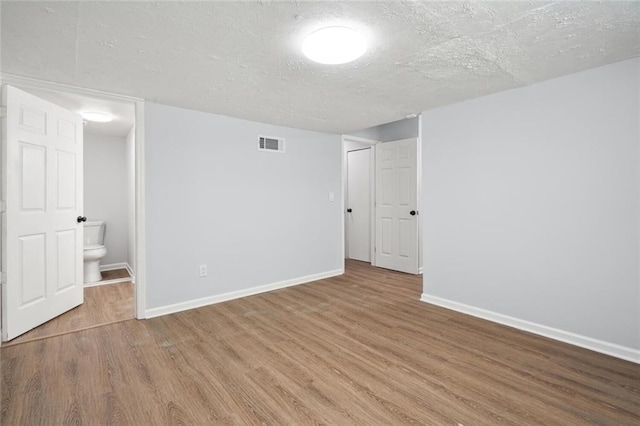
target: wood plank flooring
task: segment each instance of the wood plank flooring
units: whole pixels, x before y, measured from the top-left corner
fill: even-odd
[[[84,303],[77,307],[18,337],[9,342],[3,343],[3,347],[78,331],[135,318],[134,303],[134,291],[132,282],[126,282],[92,287],[84,287]]]
[[[2,375],[1,423],[5,425],[179,425],[265,424],[278,425],[389,425],[412,424],[441,425],[640,425],[640,369],[638,365],[419,302],[421,278],[379,269],[356,262],[348,262],[346,275],[145,321],[133,320],[1,349]]]
[[[126,279],[130,278],[130,275],[127,269],[114,269],[116,270],[102,271],[101,273],[102,277],[101,281],[107,281],[117,279]]]

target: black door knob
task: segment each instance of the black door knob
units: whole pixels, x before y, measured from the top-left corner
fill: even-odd
[[[77,218],[77,222],[79,223],[86,222],[87,220],[87,218],[83,216],[78,216]]]
[[[348,213],[351,213],[352,211],[351,207],[350,209],[349,207],[347,210]]]
[[[411,210],[409,213],[410,215],[414,216],[418,213],[414,210]]]

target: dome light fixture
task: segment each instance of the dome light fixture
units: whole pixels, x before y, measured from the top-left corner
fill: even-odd
[[[83,118],[84,119],[88,121],[97,122],[111,122],[113,119],[113,115],[109,113],[93,111],[86,111],[81,114]]]
[[[323,64],[328,64],[335,65],[350,62],[358,58],[364,54],[367,48],[367,43],[364,37],[358,32],[351,28],[340,26],[333,26],[320,29],[310,34],[305,40],[303,44],[303,52],[310,60]]]

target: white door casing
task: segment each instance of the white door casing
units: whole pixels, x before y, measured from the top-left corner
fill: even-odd
[[[375,264],[380,267],[414,274],[418,274],[418,247],[419,241],[418,226],[417,159],[417,138],[382,143],[376,146],[376,167],[375,176],[376,184],[375,217],[376,235]]]
[[[2,341],[9,340],[83,303],[83,227],[76,219],[82,215],[83,195],[83,125],[81,116],[11,86],[4,86],[3,103],[6,107],[6,116],[3,120],[2,151],[2,191],[5,202],[2,224],[2,269],[6,280],[2,288]]]
[[[371,183],[370,175],[371,169],[371,148],[366,148],[347,152],[347,211],[346,215],[347,237],[347,258],[368,262],[371,262]]]

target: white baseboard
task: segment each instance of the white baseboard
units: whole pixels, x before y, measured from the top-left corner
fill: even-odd
[[[640,350],[635,349],[604,341],[554,328],[505,315],[457,302],[431,295],[423,293],[420,300],[424,302],[508,326],[588,349],[632,362],[640,364]]]
[[[126,281],[131,281],[135,284],[135,275],[133,270],[131,266],[126,262],[119,262],[121,263],[116,263],[104,265],[101,265],[100,270],[103,271],[108,271],[122,269],[126,269],[131,278]],[[122,282],[120,281],[111,280],[107,283]]]
[[[121,269],[127,269],[129,272],[130,268],[129,265],[125,262],[121,262],[119,263],[115,263],[103,265],[100,265],[100,270],[103,271],[109,271]]]
[[[92,287],[113,284],[125,282],[131,282],[135,284],[135,277],[133,276],[131,267],[125,262],[120,263],[116,263],[104,265],[100,265],[100,271],[103,272],[122,269],[126,269],[130,276],[131,277],[125,278],[117,278],[109,280],[105,280],[91,283],[85,283],[83,287]]]
[[[131,266],[127,263],[125,263],[125,267],[127,270],[129,274],[132,278],[135,276],[134,272]]]
[[[127,282],[133,282],[131,278],[115,278],[117,279],[108,280],[104,280],[96,282],[90,283],[85,283],[84,286],[85,288],[92,287],[107,285],[120,283]]]
[[[310,275],[280,282],[216,295],[155,308],[147,309],[144,315],[147,319],[210,305],[267,292],[332,277],[344,274],[344,268],[311,275]]]

